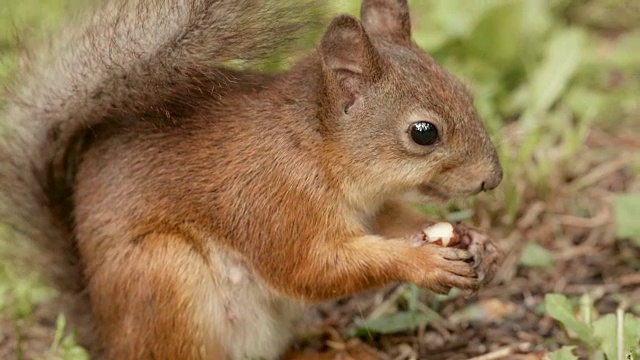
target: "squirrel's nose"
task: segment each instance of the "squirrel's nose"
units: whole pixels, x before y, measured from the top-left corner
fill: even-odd
[[[482,182],[481,187],[482,191],[489,191],[495,189],[501,182],[503,178],[503,171],[501,166],[498,162],[493,170],[489,176]]]

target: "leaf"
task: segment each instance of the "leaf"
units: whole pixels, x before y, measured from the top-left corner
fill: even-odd
[[[478,321],[485,322],[498,322],[512,315],[517,309],[516,305],[514,303],[502,301],[498,299],[486,299],[467,306],[463,309],[448,316],[448,321],[454,324],[462,322]]]
[[[425,9],[432,12],[436,21],[450,34],[456,36],[465,36],[471,32],[475,24],[482,16],[496,1],[470,2],[466,0],[452,0],[448,1],[432,1],[428,6],[432,9]],[[412,1],[416,3],[425,3],[421,0],[419,1]]]
[[[438,318],[432,315],[422,313],[402,312],[397,312],[397,313],[370,320],[360,324],[359,329],[364,331],[382,334],[390,334],[413,329],[420,325],[424,325]]]
[[[548,268],[553,266],[555,261],[553,255],[550,251],[534,242],[529,241],[524,245],[520,259],[520,264],[526,267],[543,268]]]
[[[554,18],[550,11],[550,4],[548,0],[524,0],[523,2],[525,6],[523,24],[523,29],[524,35],[529,44],[533,44],[535,46],[539,46],[537,42],[531,42],[537,40],[551,28],[555,19]]]
[[[419,300],[420,293],[420,289],[417,285],[413,284],[409,284],[407,293],[405,296],[407,303],[407,307],[409,311],[410,312],[414,313],[417,311]]]
[[[573,29],[567,29],[560,33],[554,38],[550,42],[546,52],[544,61],[534,76],[532,85],[534,89],[533,93],[534,97],[534,105],[536,110],[545,111],[551,106],[560,95],[577,69],[582,59],[582,51],[585,45],[585,38],[584,34],[581,30]]]
[[[538,119],[539,114],[546,112],[556,101],[561,95],[569,82],[576,72],[582,60],[582,55],[586,42],[586,37],[583,31],[578,29],[573,28],[564,30],[560,32],[550,41],[546,50],[543,62],[538,66],[532,76],[531,83],[531,103],[527,110],[527,116],[523,116],[524,128],[532,128],[535,123]]]
[[[562,294],[546,294],[545,299],[545,305],[547,313],[553,318],[560,322],[564,327],[574,332],[582,342],[592,349],[596,349],[599,344],[599,340],[594,336],[592,328],[587,324],[578,320],[575,316],[572,305],[568,299]]]
[[[524,14],[525,14],[524,1],[511,1],[494,7],[487,11],[477,24],[471,35],[465,42],[466,46],[481,58],[487,58],[502,65],[513,63],[519,54],[519,50],[521,45]]]
[[[59,314],[56,323],[56,329],[53,342],[49,350],[49,355],[46,359],[55,359],[60,358],[70,360],[89,360],[90,358],[89,353],[77,343],[74,331],[66,336],[66,320],[63,314]]]
[[[640,194],[617,194],[615,200],[616,237],[623,238],[640,237],[640,221],[637,220],[640,218]]]
[[[544,359],[547,360],[577,360],[578,358],[577,356],[573,354],[574,349],[575,351],[576,346],[563,346],[563,347],[556,351],[547,354]]]
[[[601,348],[609,359],[618,359],[617,344],[617,320],[615,314],[608,314],[593,322],[594,335],[599,338],[602,342]],[[632,351],[640,339],[640,319],[635,317],[631,314],[627,314],[622,318],[624,319],[623,330],[623,354],[626,354]]]
[[[593,316],[597,313],[594,307],[594,299],[588,294],[583,294],[579,300],[579,316],[580,320],[591,325]]]
[[[566,101],[571,110],[578,116],[583,117],[592,113],[599,113],[604,106],[606,93],[602,91],[596,91],[583,86],[579,87],[574,87],[568,90],[566,94]]]
[[[470,219],[473,215],[474,211],[470,209],[464,209],[466,210],[462,210],[450,213],[446,216],[448,222],[457,222]]]
[[[51,350],[53,352],[57,351],[57,350],[61,343],[64,336],[64,334],[66,326],[66,319],[64,315],[63,314],[59,314],[56,320],[56,329],[53,342],[52,341]]]
[[[473,30],[475,25],[482,17],[485,12],[491,9],[499,1],[495,0],[476,1],[460,0],[437,1],[415,0],[409,0],[412,15],[413,34],[418,45],[430,51],[434,51],[459,38],[468,36]]]

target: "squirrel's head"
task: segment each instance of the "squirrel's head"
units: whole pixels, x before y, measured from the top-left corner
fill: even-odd
[[[361,9],[361,21],[347,15],[335,17],[324,35],[318,50],[322,68],[320,120],[327,151],[332,157],[336,178],[345,179],[345,190],[368,197],[401,197],[412,202],[425,202],[429,200],[471,195],[483,190],[493,190],[502,180],[502,170],[496,150],[475,110],[472,99],[464,85],[441,67],[412,41],[408,4],[406,0],[364,0]]]

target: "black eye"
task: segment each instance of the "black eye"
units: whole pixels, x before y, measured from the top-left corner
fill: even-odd
[[[410,127],[410,134],[413,141],[417,144],[423,146],[433,145],[438,139],[438,132],[436,128],[432,123],[424,121],[413,123]]]

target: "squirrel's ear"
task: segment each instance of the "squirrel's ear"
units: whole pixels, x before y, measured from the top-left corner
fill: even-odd
[[[363,87],[374,82],[381,76],[381,63],[380,58],[359,20],[349,15],[340,15],[334,19],[323,36],[319,49],[323,70],[329,82],[336,85],[353,101],[362,91]]]
[[[411,42],[411,27],[409,11],[407,0],[363,0],[361,8],[361,19],[366,32],[373,36],[389,37],[400,41]]]

